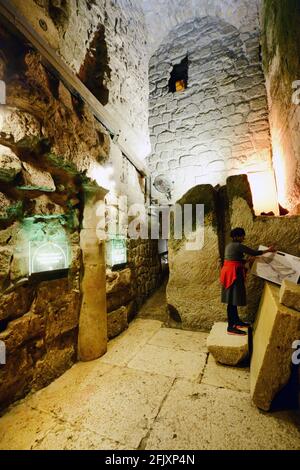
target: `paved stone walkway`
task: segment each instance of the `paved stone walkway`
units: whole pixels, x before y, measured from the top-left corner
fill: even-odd
[[[138,318],[132,322],[127,330],[110,342],[107,354],[96,361],[76,364],[61,377],[44,389],[26,398],[10,408],[0,420],[0,449],[147,449],[151,450],[242,449],[300,449],[299,415],[292,411],[268,413],[260,412],[251,402],[249,392],[249,369],[233,368],[217,365],[206,349],[206,333],[165,328],[161,321]]]

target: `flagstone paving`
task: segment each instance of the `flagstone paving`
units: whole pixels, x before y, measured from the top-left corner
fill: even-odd
[[[30,449],[45,450],[59,449],[140,450],[253,449],[300,449],[300,414],[295,411],[286,411],[267,413],[259,411],[251,402],[249,391],[249,370],[245,368],[226,367],[216,363],[206,348],[206,333],[167,328],[162,321],[137,317],[127,330],[109,343],[107,354],[95,361],[86,363],[79,362],[63,375],[47,387],[12,405],[0,419],[0,450]]]

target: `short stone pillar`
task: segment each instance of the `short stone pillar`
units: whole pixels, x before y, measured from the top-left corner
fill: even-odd
[[[82,302],[79,323],[78,354],[79,360],[88,361],[96,359],[102,356],[107,350],[107,323],[106,300],[106,275],[105,252],[105,242],[98,239],[97,234],[97,225],[99,217],[96,213],[97,209],[97,202],[104,199],[106,192],[101,188],[84,185],[85,203],[83,221],[83,227],[80,236],[80,245],[82,250],[83,260],[83,276],[81,284],[82,296]]]

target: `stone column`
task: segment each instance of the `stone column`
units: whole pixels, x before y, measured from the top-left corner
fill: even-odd
[[[84,208],[83,227],[80,236],[80,244],[83,256],[83,275],[81,284],[82,296],[82,302],[79,323],[78,356],[79,360],[84,361],[88,361],[96,359],[102,356],[107,350],[107,323],[106,300],[106,276],[105,253],[105,242],[98,239],[96,230],[99,217],[96,213],[97,202],[103,199],[106,193],[102,188],[86,185],[84,188],[85,204]]]

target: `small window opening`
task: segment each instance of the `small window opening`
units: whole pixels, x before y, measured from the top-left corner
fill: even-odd
[[[187,88],[188,80],[188,58],[187,56],[180,62],[182,63],[174,65],[173,69],[171,72],[171,74],[169,82],[169,92],[179,92],[184,90]]]

